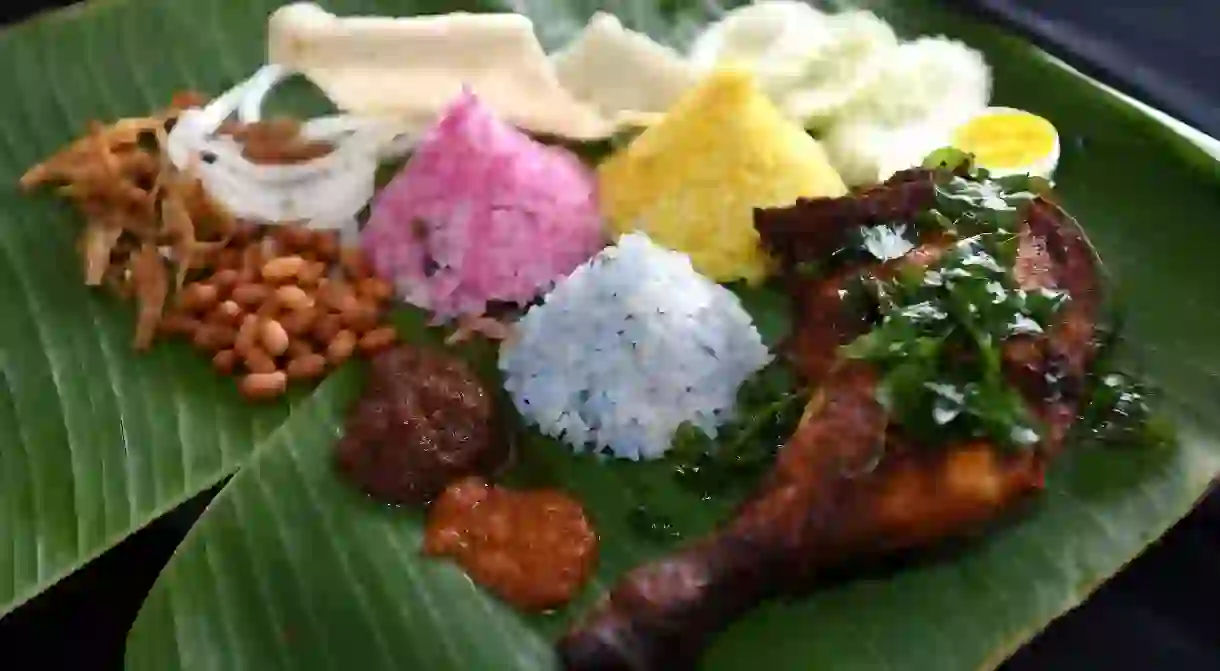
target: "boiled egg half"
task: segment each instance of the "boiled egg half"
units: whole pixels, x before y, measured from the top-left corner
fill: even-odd
[[[974,155],[976,165],[996,177],[1018,174],[1025,174],[1050,179],[1060,159],[1060,140],[1055,127],[1046,119],[1022,110],[1005,107],[990,107],[974,115],[952,131],[949,144],[960,150]]]

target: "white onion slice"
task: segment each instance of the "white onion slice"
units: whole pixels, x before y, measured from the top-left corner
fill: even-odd
[[[166,151],[176,167],[196,173],[209,193],[239,217],[270,224],[302,221],[311,228],[356,232],[356,217],[373,197],[375,174],[380,161],[402,155],[413,147],[413,138],[405,136],[391,120],[340,115],[317,118],[303,124],[302,132],[307,138],[331,142],[335,149],[325,156],[297,165],[259,165],[244,158],[241,146],[230,137],[216,134],[222,122],[235,115],[240,122],[253,123],[261,119],[261,105],[272,88],[293,73],[278,65],[268,65],[203,108],[184,110],[169,135]]]
[[[237,110],[238,120],[243,123],[258,123],[261,119],[261,108],[264,99],[275,86],[289,77],[291,73],[281,65],[270,64],[264,66],[242,85],[242,93]]]
[[[312,119],[303,125],[302,134],[312,140],[333,141],[358,132],[390,133],[390,139],[384,141],[379,149],[379,155],[382,160],[389,160],[401,157],[413,150],[419,138],[403,132],[395,132],[395,127],[389,120],[377,118],[361,117],[353,115],[334,115]]]

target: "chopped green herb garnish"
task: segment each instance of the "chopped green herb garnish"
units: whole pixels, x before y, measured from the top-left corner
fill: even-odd
[[[684,424],[675,435],[672,449],[667,454],[679,482],[707,497],[729,494],[738,486],[754,486],[758,476],[770,466],[776,453],[794,429],[808,397],[789,368],[777,361],[761,370],[743,384],[738,393],[736,419],[720,427],[713,438],[692,424]]]
[[[972,165],[970,156],[954,150],[940,150],[927,158],[924,165],[942,168],[936,178],[935,206],[911,222],[920,229],[934,228],[960,240],[933,268],[907,267],[888,280],[865,279],[880,318],[873,330],[846,346],[846,355],[873,363],[881,373],[877,398],[913,438],[926,442],[942,442],[945,437],[986,437],[1013,449],[1038,442],[1038,429],[1019,393],[1007,381],[1002,371],[1001,345],[1010,336],[1042,334],[1067,296],[1058,291],[1021,289],[1012,272],[1019,242],[1015,232],[1022,216],[1021,206],[1041,194],[1043,185],[1026,176],[993,180]]]
[[[874,363],[882,373],[877,398],[913,438],[933,441],[947,433],[964,437],[988,437],[1005,446],[1018,447],[1038,442],[1038,432],[1021,398],[1004,377],[999,345],[1013,335],[1041,333],[1067,296],[1051,290],[1023,291],[1010,272],[1012,252],[1005,233],[992,233],[962,240],[936,265],[927,271],[901,274],[893,280],[873,284],[882,318],[874,329],[845,347],[846,355]]]
[[[1173,428],[1154,414],[1152,407],[1156,391],[1149,383],[1136,374],[1123,370],[1130,362],[1120,360],[1121,338],[1121,324],[1099,329],[1098,349],[1086,383],[1083,406],[1075,431],[1083,437],[1110,446],[1152,446],[1174,442]]]
[[[912,228],[904,224],[874,226],[862,229],[860,233],[862,246],[867,252],[880,261],[887,261],[900,258],[916,247],[907,231]]]
[[[969,169],[974,163],[974,155],[951,146],[947,146],[933,151],[923,159],[921,167],[930,170],[941,170],[956,171],[963,168]]]
[[[890,261],[904,256],[916,247],[917,238],[915,227],[902,222],[876,224],[872,226],[859,226],[849,230],[845,240],[817,270],[824,271],[828,268],[839,268],[852,264],[874,264],[878,261]]]
[[[823,262],[805,261],[796,265],[797,271],[806,275],[819,275],[851,265],[890,261],[902,257],[914,249],[918,241],[918,233],[916,227],[903,222],[893,222],[858,226],[846,232],[845,238],[840,246]]]
[[[1128,374],[1116,372],[1106,372],[1097,378],[1082,418],[1083,425],[1092,432],[1094,438],[1106,443],[1128,444],[1142,442],[1151,413],[1148,403],[1148,389],[1146,384]]]
[[[975,165],[973,155],[951,147],[946,147],[932,152],[923,160],[923,167],[937,171],[936,190],[936,207],[919,218],[919,224],[931,224],[958,237],[966,237],[982,233],[1015,230],[1020,216],[1018,209],[1021,204],[1050,192],[1050,183],[1043,178],[1029,175],[1016,175],[992,178],[986,170]]]
[[[1028,176],[1013,176],[995,180],[987,179],[980,180],[954,175],[938,180],[935,188],[936,204],[933,220],[945,231],[958,237],[967,237],[983,233],[993,233],[1003,231],[1016,231],[1020,218],[1020,205],[1037,197],[1038,193]]]

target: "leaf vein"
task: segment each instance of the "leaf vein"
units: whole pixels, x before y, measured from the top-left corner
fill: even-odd
[[[21,301],[26,306],[24,312],[28,315],[41,345],[39,349],[51,378],[56,402],[60,407],[57,416],[67,441],[69,452],[73,432],[67,417],[67,409],[62,395],[63,381],[63,372],[55,359],[50,353],[51,348],[47,346],[49,338],[44,324],[35,316],[46,307],[39,305],[36,292],[28,282],[29,271],[19,260],[21,255],[16,254],[10,245],[8,236],[0,236],[0,243],[11,267],[17,267],[22,270],[16,273],[18,283],[22,286]],[[39,579],[43,579],[48,563],[45,555],[46,543],[36,542],[36,572]],[[27,453],[27,462],[31,467],[32,475],[42,469],[34,466],[37,460],[31,447],[23,440],[22,449]],[[74,526],[74,536],[79,542],[80,532],[75,509],[70,517]],[[79,509],[74,477],[71,483],[73,504]],[[48,508],[41,499],[35,511],[35,515],[42,515]],[[34,483],[35,496],[46,488]],[[70,456],[74,472],[75,460]]]
[[[281,658],[286,660],[289,658],[286,638],[286,627],[281,617],[272,591],[269,586],[265,571],[261,570],[256,558],[260,556],[250,532],[252,525],[248,523],[248,513],[245,506],[245,497],[241,495],[233,496],[233,505],[243,547],[243,555],[255,577],[256,587],[261,596],[260,601],[274,631],[273,636]],[[259,489],[255,494],[265,494],[265,490]],[[266,507],[270,507],[268,500]]]
[[[353,595],[357,600],[374,637],[378,653],[387,664],[386,668],[399,668],[378,619],[374,615],[366,593],[365,585],[360,581],[357,573],[351,565],[351,558],[341,544],[334,540],[339,537],[331,516],[331,509],[322,501],[310,479],[299,462],[297,453],[290,449],[288,455],[296,476],[300,481],[311,505],[314,509],[326,530],[326,535],[346,578],[353,586]],[[285,436],[287,441],[297,440],[291,425],[285,425]]]
[[[253,477],[258,487],[257,491],[266,502],[269,513],[274,519],[273,528],[279,542],[287,551],[286,562],[290,568],[299,594],[303,595],[302,600],[309,624],[313,631],[308,640],[319,642],[322,654],[327,660],[326,667],[335,668],[335,661],[326,634],[326,630],[319,617],[317,605],[312,597],[312,591],[299,562],[299,557],[305,556],[301,548],[288,539],[287,527],[281,514],[278,500],[274,492],[270,491],[264,479],[251,473],[243,477]]]

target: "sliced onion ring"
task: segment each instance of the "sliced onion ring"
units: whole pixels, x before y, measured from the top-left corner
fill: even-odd
[[[301,132],[308,138],[333,143],[334,151],[305,163],[289,165],[261,165],[244,158],[241,146],[231,138],[217,133],[222,123],[235,115],[242,123],[254,123],[261,119],[262,102],[275,86],[294,74],[281,66],[269,64],[204,107],[185,110],[169,134],[166,150],[174,166],[198,175],[208,193],[229,208],[235,216],[268,224],[305,221],[310,228],[355,231],[357,216],[373,197],[376,171],[380,161],[409,151],[413,143],[391,120],[341,115],[322,117],[305,122]]]

